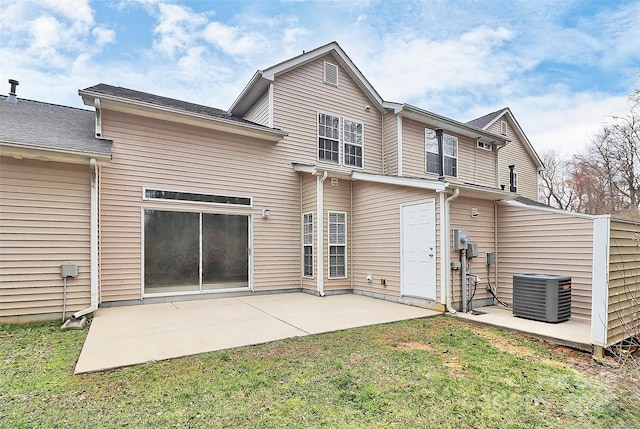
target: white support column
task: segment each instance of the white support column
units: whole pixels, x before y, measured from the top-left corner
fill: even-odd
[[[594,218],[593,228],[592,295],[591,324],[591,341],[594,346],[601,347],[607,347],[608,327],[609,269],[610,231],[610,217],[608,216],[599,216]]]
[[[397,176],[403,176],[402,167],[402,148],[403,144],[402,125],[402,116],[398,114],[397,116],[397,136],[398,142],[397,153]]]

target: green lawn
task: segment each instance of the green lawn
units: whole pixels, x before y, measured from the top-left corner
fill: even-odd
[[[281,428],[285,427],[386,428],[600,428],[640,428],[640,385],[624,393],[575,371],[571,358],[539,342],[497,330],[473,325],[450,317],[436,317],[293,339],[81,376],[71,375],[87,331],[60,332],[58,323],[15,326],[0,325],[0,428],[220,428]]]

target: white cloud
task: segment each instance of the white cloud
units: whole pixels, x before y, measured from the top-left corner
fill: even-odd
[[[211,22],[203,32],[203,36],[206,41],[217,47],[229,55],[240,56],[259,52],[267,41],[267,39],[264,35],[254,32],[247,31],[235,26],[228,26],[218,22]]]
[[[291,28],[286,28],[284,31],[283,42],[289,44],[294,43],[299,40],[303,37],[311,33],[310,31],[304,28],[296,27]]]
[[[206,16],[195,13],[186,7],[170,4],[159,4],[158,8],[159,12],[158,23],[153,31],[160,36],[154,43],[154,48],[171,57],[175,57],[175,55],[184,51],[195,43],[198,37],[198,33],[207,22]]]
[[[376,59],[371,58],[368,67],[371,72],[372,80],[378,83],[378,89],[384,98],[401,101],[410,99],[417,99],[430,92],[450,91],[477,86],[495,86],[499,82],[507,81],[512,71],[520,68],[518,63],[499,48],[512,37],[512,33],[505,28],[492,29],[487,27],[479,27],[455,38],[438,41],[412,35],[400,38],[394,35],[386,38],[381,52],[375,53]]]
[[[92,35],[94,36],[95,42],[99,47],[112,43],[115,41],[116,34],[114,30],[103,27],[95,27],[92,31]]]
[[[505,107],[509,107],[532,144],[538,153],[552,150],[565,155],[572,155],[580,152],[590,140],[612,116],[623,115],[629,111],[630,104],[627,96],[613,96],[605,94],[592,92],[585,92],[573,93],[565,87],[555,86],[545,93],[540,95],[525,96],[502,101],[488,106],[475,106],[467,111],[465,120],[472,119]]]
[[[41,0],[43,5],[50,10],[59,14],[73,22],[77,25],[83,24],[88,26],[92,24],[94,19],[92,10],[88,0]]]

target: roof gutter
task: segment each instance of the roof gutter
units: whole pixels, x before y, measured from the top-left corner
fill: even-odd
[[[42,161],[63,162],[77,164],[85,164],[93,158],[99,165],[108,165],[111,160],[111,155],[107,154],[64,149],[14,142],[8,142],[0,141],[0,156],[6,156],[18,159],[33,159]]]
[[[460,189],[456,187],[453,194],[445,199],[444,196],[445,196],[444,192],[440,194],[441,202],[440,206],[442,223],[440,237],[441,243],[441,248],[444,255],[441,265],[441,277],[443,280],[443,289],[444,301],[441,297],[441,303],[443,300],[447,309],[451,314],[455,314],[457,312],[452,308],[451,279],[451,271],[450,238],[450,203],[460,196]]]
[[[194,121],[204,121],[199,126],[224,132],[252,137],[275,142],[281,141],[289,133],[276,129],[270,129],[258,124],[245,123],[223,118],[192,112],[160,105],[133,100],[93,91],[79,90],[78,93],[83,99],[84,105],[96,106],[96,99],[100,100],[99,104],[102,110],[110,108],[114,111],[121,111],[112,105],[110,106],[105,106],[105,101],[121,104],[128,107],[138,109],[137,113],[145,117],[157,118],[158,111],[177,115],[186,120],[178,122],[187,123],[198,126]]]
[[[323,226],[324,222],[323,218],[324,210],[324,182],[328,176],[328,171],[325,170],[322,176],[317,176],[317,223],[316,231],[317,231],[317,276],[317,291],[320,296],[325,296],[324,289],[324,272],[323,268],[324,260],[324,256],[323,252],[324,248],[323,234],[324,228]]]

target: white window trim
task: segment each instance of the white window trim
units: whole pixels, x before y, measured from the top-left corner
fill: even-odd
[[[314,235],[315,231],[314,218],[314,214],[311,210],[310,212],[304,212],[302,215],[302,273],[304,278],[308,278],[313,279],[315,275],[315,267],[314,260],[315,256]],[[305,247],[307,247],[310,246],[312,250],[312,260],[311,265],[312,273],[310,276],[305,274]],[[311,217],[311,223],[312,229],[311,242],[306,244],[305,239],[305,218],[310,215]]]
[[[435,130],[429,128],[425,128],[424,131],[424,136],[425,158],[425,167],[424,169],[426,174],[438,174],[438,172],[429,171],[428,168],[428,154],[433,154],[438,155],[438,151],[437,138],[436,136],[436,141],[435,152],[431,151],[428,149],[427,138],[427,132],[431,132],[435,134]]]
[[[253,280],[254,270],[253,252],[254,244],[253,229],[254,229],[252,212],[243,213],[207,210],[188,207],[160,207],[148,205],[141,205],[140,210],[140,236],[141,250],[140,267],[141,271],[140,294],[141,298],[161,297],[214,294],[228,292],[233,292],[243,290],[254,291],[254,286]],[[200,254],[199,269],[200,282],[199,287],[200,291],[185,291],[154,293],[145,293],[145,210],[168,211],[187,213],[196,213],[200,214],[199,249]],[[201,259],[202,247],[202,214],[218,214],[243,215],[248,218],[248,286],[239,288],[230,288],[206,290],[202,290],[202,263]]]
[[[514,169],[513,173],[514,185],[515,191],[513,192],[517,193],[518,191],[519,185],[518,174]]]
[[[444,157],[451,158],[456,160],[456,165],[455,172],[456,172],[455,176],[446,174],[445,167],[443,164],[443,173],[445,176],[452,177],[458,177],[459,163],[458,152],[459,154],[459,140],[457,136],[450,135],[445,133],[443,133],[443,163],[444,161]],[[455,148],[456,156],[445,155],[444,150],[445,144],[444,139],[445,137],[449,137],[453,139],[455,139]]]
[[[327,279],[343,279],[347,278],[348,268],[347,248],[348,242],[348,225],[347,212],[335,211],[328,211],[327,214]],[[330,220],[331,214],[340,214],[344,215],[344,223],[345,227],[344,238],[344,244],[335,244],[331,243],[330,224]],[[331,254],[330,249],[333,246],[339,246],[344,247],[344,276],[331,276],[330,263],[330,258]]]
[[[443,153],[442,157],[452,158],[456,160],[456,176],[448,175],[443,164],[443,175],[450,177],[458,177],[459,165],[459,138],[456,136],[444,133],[443,134],[443,151],[444,153],[444,138],[447,137],[455,139],[456,144],[455,148],[456,156],[447,155]],[[437,144],[434,152],[428,150],[427,145],[427,132],[430,131],[435,132],[435,130],[429,128],[425,128],[424,137],[424,142],[425,154],[424,158],[425,164],[424,171],[429,174],[439,174],[436,172],[432,172],[428,170],[427,155],[429,153],[439,155],[438,148]]]
[[[492,152],[493,146],[489,143],[483,142],[478,140],[477,143],[477,148],[480,149],[487,151]]]
[[[341,133],[342,141],[342,147],[341,145],[342,153],[342,165],[349,168],[360,169],[364,169],[365,163],[365,124],[362,122],[348,118],[344,117],[341,118],[342,126],[342,135]],[[344,129],[346,121],[361,125],[362,127],[362,144],[358,145],[354,143],[349,143],[345,141],[345,129]],[[359,146],[362,148],[362,166],[350,165],[345,162],[346,154],[346,145]]]
[[[192,190],[184,190],[168,189],[161,187],[142,187],[142,201],[154,202],[154,201],[167,203],[182,204],[191,204],[213,206],[224,207],[253,208],[253,198],[248,196],[236,195],[227,195],[224,193],[209,193],[199,192]],[[185,193],[218,196],[223,196],[235,198],[249,199],[250,205],[226,203],[220,203],[196,201],[174,199],[152,198],[146,198],[146,190],[155,190],[167,192]]]
[[[318,162],[320,162],[332,165],[342,165],[342,131],[342,120],[340,116],[332,113],[317,111],[316,114],[316,141],[315,145],[316,153],[316,158]],[[329,116],[337,118],[339,122],[338,129],[338,161],[336,162],[328,161],[324,159],[320,159],[319,154],[319,138],[327,138],[319,135],[319,128],[320,130],[319,116],[321,115]]]

